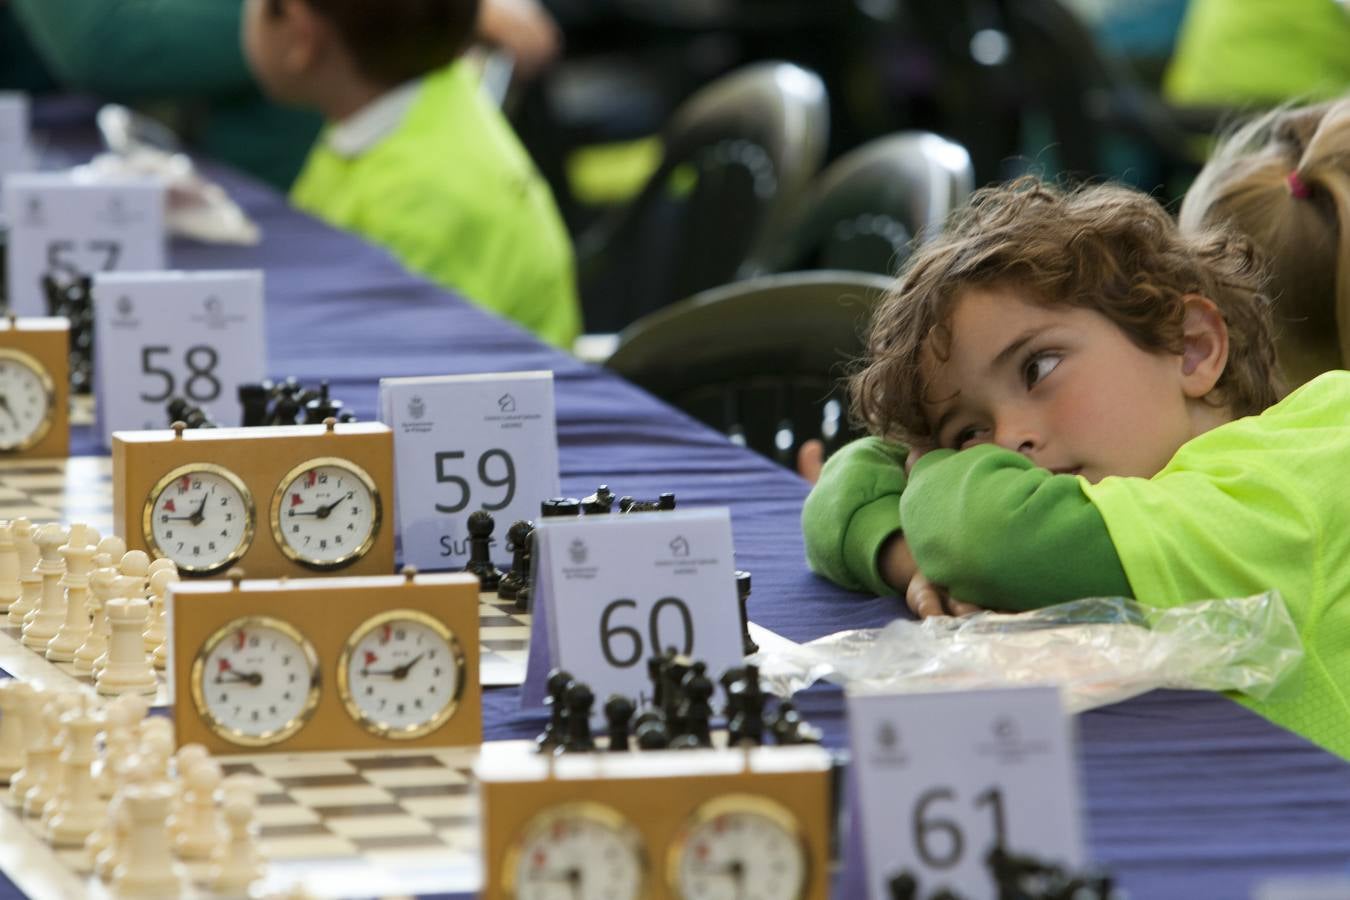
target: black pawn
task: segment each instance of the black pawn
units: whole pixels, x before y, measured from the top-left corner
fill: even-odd
[[[567,686],[573,682],[573,678],[567,671],[555,668],[549,672],[546,684],[548,695],[544,701],[550,712],[550,720],[536,740],[537,747],[541,752],[549,750],[561,743],[566,722],[566,707],[564,701],[564,694]]]
[[[179,396],[172,396],[166,406],[166,411],[170,425],[175,422],[182,421],[186,423],[186,418],[191,405],[186,398]]]
[[[551,498],[541,502],[541,518],[575,517],[581,515],[581,504],[579,500],[568,498]]]
[[[640,749],[645,750],[664,749],[669,747],[671,738],[670,733],[664,718],[658,710],[648,710],[638,717],[634,730],[634,737]]]
[[[728,730],[735,735],[734,744],[749,744],[758,746],[763,743],[763,716],[765,697],[760,687],[758,666],[747,666],[742,671],[742,678],[732,685],[730,690],[738,695],[735,704],[738,708],[733,712],[728,710]]]
[[[497,590],[502,574],[492,562],[490,558],[490,545],[495,522],[491,514],[483,510],[477,510],[469,515],[467,523],[470,545],[470,557],[463,570],[478,577],[483,592],[492,592]]]
[[[683,735],[690,737],[701,747],[711,747],[709,721],[711,714],[710,698],[714,688],[712,680],[706,675],[706,663],[697,660],[681,680],[681,692],[682,696],[679,713],[679,717],[683,727]]]
[[[530,541],[533,531],[533,523],[528,520],[518,520],[511,525],[506,536],[513,553],[511,569],[500,580],[497,590],[499,598],[505,600],[516,600],[519,589],[525,584],[529,574]]]
[[[888,881],[888,887],[891,900],[918,900],[918,882],[913,873],[908,870],[902,870]]]
[[[562,695],[566,708],[566,733],[563,744],[554,752],[589,752],[594,750],[595,746],[590,727],[590,714],[594,701],[594,695],[589,686],[582,682],[570,681]]]
[[[743,655],[748,656],[759,652],[759,647],[750,634],[748,628],[749,622],[747,605],[751,590],[751,573],[744,571],[736,571],[735,575],[736,579],[740,619],[742,634]]]
[[[341,411],[343,405],[341,401],[329,398],[329,386],[327,381],[322,381],[317,396],[304,402],[304,418],[305,424],[321,424],[328,418],[336,418]]]
[[[661,511],[672,511],[676,509],[676,495],[671,492],[660,493],[657,502],[657,509]]]
[[[614,693],[606,702],[604,710],[608,725],[608,751],[613,752],[629,752],[630,725],[635,709],[633,702],[627,697]]]
[[[607,485],[600,485],[595,493],[581,500],[581,507],[583,512],[588,515],[611,513],[616,497]]]
[[[266,424],[270,399],[274,387],[269,380],[259,383],[240,384],[238,388],[238,397],[242,412],[241,427],[258,427]]]

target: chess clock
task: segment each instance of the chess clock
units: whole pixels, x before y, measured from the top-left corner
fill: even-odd
[[[454,715],[465,681],[464,653],[458,637],[443,621],[416,610],[398,609],[381,612],[361,623],[345,640],[336,668],[338,694],[349,716],[370,733],[393,740],[410,740],[429,734]]]
[[[325,457],[303,461],[285,474],[278,483],[271,502],[270,521],[274,541],[284,556],[307,567],[318,570],[339,569],[369,552],[382,523],[382,505],[380,491],[369,474],[355,463],[336,457]]]
[[[210,730],[230,744],[245,747],[262,747],[289,739],[307,723],[319,703],[321,679],[318,656],[313,644],[290,623],[272,616],[250,614],[225,623],[198,648],[191,668],[190,687],[194,708]]]
[[[236,563],[254,577],[310,576],[317,574],[392,574],[394,551],[393,532],[383,505],[393,492],[393,433],[382,423],[337,423],[331,419],[324,424],[259,428],[183,429],[118,432],[113,433],[114,530],[131,548],[160,553],[173,559],[185,575],[206,576],[220,573]]]
[[[828,856],[832,815],[830,754],[818,746],[767,746],[754,749],[565,754],[556,758],[534,752],[533,741],[485,744],[474,769],[479,786],[487,900],[566,896],[640,897],[655,900],[710,900],[735,897],[750,900],[824,900],[828,895]]]
[[[18,318],[0,319],[0,458],[65,457],[69,452],[69,323],[63,318]]]
[[[517,841],[508,849],[502,876],[506,894],[522,900],[547,900],[556,896],[601,897],[617,900],[639,900],[646,896],[647,860],[640,832],[624,817],[608,806],[583,801],[561,805],[539,813],[526,825]]]
[[[171,585],[166,601],[173,632],[170,670],[174,684],[187,686],[173,692],[179,743],[200,742],[216,753],[251,751],[330,751],[477,745],[481,740],[481,691],[478,679],[478,580],[464,573],[419,575],[409,569],[402,575],[266,580],[246,580],[234,569],[229,581],[180,581]]]

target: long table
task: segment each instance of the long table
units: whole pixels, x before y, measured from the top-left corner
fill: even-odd
[[[174,243],[171,264],[186,269],[257,268],[266,272],[268,362],[272,376],[329,381],[335,393],[365,420],[375,419],[378,377],[551,368],[555,375],[563,490],[573,496],[589,493],[601,481],[634,496],[676,491],[681,506],[724,505],[731,509],[738,568],[753,571],[750,617],[790,639],[804,642],[842,629],[880,626],[904,612],[899,600],[851,595],[812,575],[805,566],[799,518],[807,483],[614,376],[547,347],[518,328],[407,272],[385,252],[297,213],[273,190],[225,168],[206,166],[209,176],[219,181],[263,228],[263,245],[251,248]],[[1350,765],[1220,696],[1195,692],[1155,692],[1077,717],[1089,847],[1093,860],[1112,869],[1135,898],[1243,897],[1271,876],[1346,871],[1350,856]],[[484,699],[485,740],[527,737],[539,732],[542,716],[518,709],[519,689],[489,689]],[[827,686],[806,692],[800,707],[833,748],[847,745],[842,694]],[[71,127],[58,116],[46,122],[50,160],[79,161],[93,148],[85,124]],[[861,897],[857,871],[837,874],[837,896]],[[72,453],[102,453],[90,429],[76,429]],[[6,879],[0,896],[18,895]]]

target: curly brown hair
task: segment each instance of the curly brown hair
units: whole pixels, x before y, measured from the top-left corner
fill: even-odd
[[[1105,315],[1145,352],[1181,354],[1185,295],[1198,293],[1212,300],[1222,313],[1230,335],[1228,365],[1207,400],[1228,407],[1238,416],[1259,412],[1279,399],[1281,388],[1271,329],[1270,301],[1264,292],[1262,268],[1249,241],[1221,228],[1183,236],[1163,206],[1141,192],[1120,185],[1089,185],[1067,190],[1029,176],[1010,183],[977,191],[967,208],[955,214],[945,233],[916,251],[889,295],[877,308],[869,328],[866,357],[850,380],[854,420],[875,435],[911,443],[928,443],[933,437],[924,408],[926,385],[920,363],[929,341],[940,359],[950,348],[949,320],[956,300],[969,288],[1011,287],[1046,304],[1085,308]]]

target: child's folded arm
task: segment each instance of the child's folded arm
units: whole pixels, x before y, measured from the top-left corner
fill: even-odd
[[[992,445],[981,445],[961,452],[935,451],[924,455],[914,466],[900,506],[908,543],[920,570],[933,582],[945,586],[954,598],[991,608],[1021,611],[1089,596],[1132,596],[1130,586],[1101,515],[1084,493],[1076,476],[1052,474],[1021,455]]]
[[[802,522],[808,563],[813,571],[849,589],[870,591],[877,595],[895,595],[899,591],[882,577],[877,556],[887,540],[901,530],[900,499],[907,481],[904,465],[908,448],[869,437],[847,444],[826,462],[818,481],[803,505]]]

